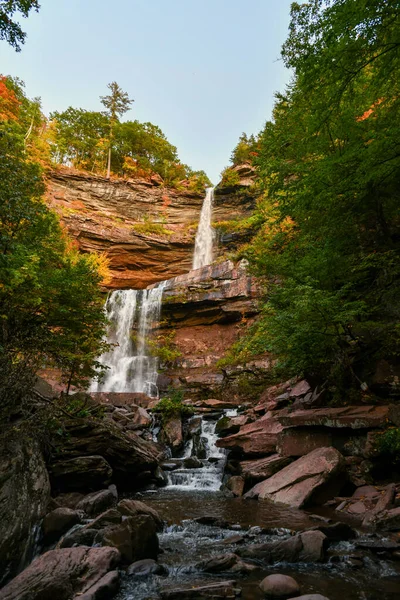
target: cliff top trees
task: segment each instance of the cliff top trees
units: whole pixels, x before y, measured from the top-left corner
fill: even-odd
[[[108,155],[107,174],[107,178],[110,178],[111,168],[111,155],[114,130],[115,126],[119,119],[119,117],[126,113],[129,109],[134,100],[130,99],[128,94],[122,90],[116,82],[113,82],[107,85],[110,90],[110,95],[100,97],[102,103],[106,109],[109,120],[109,146]]]
[[[21,50],[21,44],[24,44],[26,36],[18,22],[12,19],[17,12],[22,14],[23,17],[27,17],[32,9],[37,11],[40,7],[40,6],[37,0],[0,0],[0,40],[5,40],[17,51]]]
[[[384,1],[317,0],[303,4],[293,3],[289,38],[283,48],[283,58],[296,74],[285,93],[278,94],[272,121],[266,124],[261,136],[257,164],[260,184],[264,194],[259,210],[265,224],[247,252],[257,272],[270,277],[269,299],[256,339],[258,345],[275,353],[290,372],[320,379],[328,378],[331,386],[343,390],[359,387],[359,379],[368,379],[368,370],[378,357],[396,361],[400,353],[400,313],[397,298],[400,291],[400,217],[399,213],[400,151],[400,43],[398,39],[400,8],[398,4]]]

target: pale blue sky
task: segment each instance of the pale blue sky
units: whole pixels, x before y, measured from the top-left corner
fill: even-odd
[[[216,183],[241,132],[257,133],[271,114],[275,91],[282,90],[291,77],[280,59],[280,48],[287,35],[291,0],[114,0],[40,0],[41,12],[21,20],[28,37],[21,53],[16,53],[4,42],[0,42],[0,72],[24,79],[29,97],[41,96],[45,113],[66,109],[69,105],[95,110],[102,109],[98,96],[106,94],[106,84],[114,80],[136,100],[126,118],[152,122],[161,127],[171,143],[177,146],[181,160],[195,169],[204,169]]]

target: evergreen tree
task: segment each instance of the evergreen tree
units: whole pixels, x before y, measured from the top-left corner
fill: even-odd
[[[113,82],[107,85],[110,90],[110,95],[100,97],[102,103],[106,109],[109,120],[109,144],[108,155],[107,174],[107,178],[110,178],[111,168],[111,156],[113,140],[114,129],[119,120],[119,117],[126,113],[130,109],[130,105],[135,101],[130,99],[128,94],[122,90],[116,82]]]

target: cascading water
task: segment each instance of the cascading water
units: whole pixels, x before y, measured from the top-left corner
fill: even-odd
[[[210,264],[213,258],[213,253],[214,231],[211,224],[213,203],[214,199],[214,188],[208,188],[206,194],[201,211],[199,224],[195,240],[195,246],[193,260],[193,269],[197,269]]]
[[[163,292],[166,282],[162,282],[153,288],[145,290],[117,290],[112,292],[107,300],[105,308],[110,325],[107,337],[109,342],[117,344],[114,348],[100,357],[99,362],[109,367],[102,382],[93,381],[90,391],[95,392],[143,392],[155,398],[158,394],[157,385],[157,373],[158,362],[157,358],[150,355],[148,348],[148,338],[150,330],[159,319]],[[136,340],[134,336],[136,322]]]
[[[226,451],[216,446],[218,436],[215,431],[216,425],[216,421],[208,421],[201,418],[201,429],[199,436],[203,441],[206,452],[206,456],[202,461],[202,468],[187,468],[183,467],[168,473],[168,489],[174,488],[189,491],[197,490],[210,491],[218,491],[221,486],[221,482],[226,459]],[[185,449],[183,459],[188,458],[194,454],[194,447],[193,438],[187,442]]]

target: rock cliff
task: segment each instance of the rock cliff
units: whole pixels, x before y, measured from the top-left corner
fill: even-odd
[[[169,279],[187,272],[191,269],[194,240],[204,195],[191,192],[184,188],[180,190],[162,187],[159,181],[149,181],[141,179],[109,179],[99,176],[63,168],[51,172],[48,177],[48,203],[59,215],[63,224],[78,244],[81,252],[102,251],[109,260],[111,277],[104,285],[109,289],[135,288],[140,289],[158,281]],[[213,218],[217,221],[224,222],[239,218],[251,211],[254,201],[250,196],[236,193],[222,193],[218,191]],[[233,237],[220,235],[220,253],[229,248]]]

